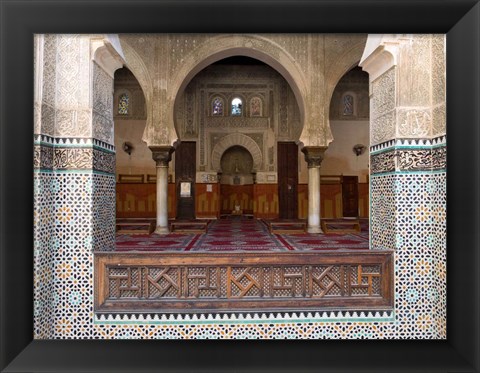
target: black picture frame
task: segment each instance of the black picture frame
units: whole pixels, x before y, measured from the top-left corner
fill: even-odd
[[[480,26],[480,5],[477,0],[411,1],[327,1],[315,0],[293,1],[206,1],[202,0],[82,1],[16,1],[0,0],[1,53],[0,202],[1,279],[0,348],[0,369],[4,372],[78,372],[87,371],[142,372],[146,371],[261,372],[347,371],[390,372],[402,371],[457,372],[479,372],[479,355],[479,222]],[[158,32],[236,32],[447,33],[447,140],[448,148],[447,207],[447,256],[448,316],[446,341],[221,341],[91,341],[33,340],[33,262],[32,258],[33,194],[33,33],[84,33]]]

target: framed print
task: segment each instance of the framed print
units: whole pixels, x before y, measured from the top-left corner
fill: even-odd
[[[118,182],[121,183],[143,183],[144,181],[144,175],[142,174],[119,174],[118,177]]]
[[[181,182],[180,185],[180,197],[191,197],[191,183],[189,182]]]
[[[480,6],[477,1],[412,3],[399,1],[371,2],[216,2],[116,2],[107,0],[95,2],[2,2],[2,88],[1,207],[2,266],[1,371],[332,371],[478,371],[478,210],[479,66]],[[139,85],[125,85],[121,91],[130,112],[137,105],[146,116],[123,118],[126,130],[140,134],[136,149],[145,142],[155,158],[138,174],[154,174],[159,200],[145,202],[157,206],[157,244],[178,238],[164,235],[173,211],[168,173],[177,139],[197,140],[195,170],[219,174],[228,166],[222,155],[229,150],[242,159],[230,176],[243,182],[201,189],[188,183],[180,184],[180,197],[199,197],[193,209],[218,203],[211,196],[235,189],[247,211],[249,190],[264,194],[265,216],[276,217],[275,183],[282,183],[281,171],[276,178],[277,141],[301,146],[283,164],[306,182],[294,197],[297,214],[308,220],[308,234],[320,234],[320,208],[313,204],[323,188],[337,187],[331,178],[321,187],[320,168],[337,167],[328,147],[344,121],[362,122],[362,108],[368,108],[368,199],[370,249],[356,253],[311,251],[307,264],[297,250],[301,239],[289,244],[291,252],[226,254],[194,252],[156,253],[155,262],[139,249],[122,255],[123,260],[105,270],[108,286],[96,287],[99,272],[94,263],[99,256],[116,259],[115,217],[116,145],[112,110],[117,80],[127,82],[133,76]],[[206,68],[227,69],[236,57],[260,60],[273,82],[253,70],[248,79],[234,85],[231,79],[211,83],[200,81]],[[343,76],[358,65],[358,75],[369,73],[366,93],[347,84],[343,92],[335,90]],[[261,184],[243,185],[257,172],[270,173]],[[218,107],[235,99],[243,103],[232,117],[229,108]],[[105,301],[100,314],[93,308],[93,299],[100,292]],[[352,145],[367,142],[354,138],[348,144],[353,165],[362,155],[351,152]],[[329,114],[336,96],[341,119]],[[215,109],[224,115],[208,116]],[[196,238],[184,246],[192,249]],[[285,102],[276,109],[275,100]]]

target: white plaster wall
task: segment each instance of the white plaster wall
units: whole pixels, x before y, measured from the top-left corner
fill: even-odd
[[[115,120],[115,132],[116,164],[117,176],[120,174],[156,174],[156,169],[155,162],[152,158],[152,153],[145,142],[142,141],[142,137],[146,122],[145,120]],[[126,141],[132,144],[134,148],[130,156],[124,151],[122,145]]]
[[[368,150],[369,144],[369,121],[352,121],[339,120],[330,122],[332,134],[334,138],[325,153],[325,157],[321,165],[321,175],[338,175],[359,176],[359,182],[366,182],[366,178],[368,174],[369,154]],[[366,146],[365,152],[361,155],[357,157],[353,151],[353,147],[357,144],[362,144]]]

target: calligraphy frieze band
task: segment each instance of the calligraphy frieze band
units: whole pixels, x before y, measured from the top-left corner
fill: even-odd
[[[394,140],[371,147],[370,166],[371,174],[377,174],[397,171],[401,172],[416,171],[444,171],[446,168],[446,150],[445,137],[432,140],[414,140],[404,139]]]
[[[34,138],[34,168],[44,170],[92,170],[110,174],[115,174],[115,158],[114,147],[95,139],[78,139],[54,138],[43,135],[36,135]]]

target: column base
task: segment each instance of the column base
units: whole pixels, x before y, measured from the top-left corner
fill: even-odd
[[[155,234],[164,235],[169,234],[170,232],[168,227],[157,226],[154,232]]]
[[[307,227],[307,231],[308,233],[317,234],[322,234],[324,233],[320,227],[321,226],[309,226]]]

